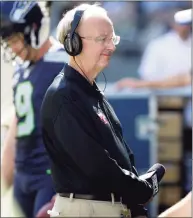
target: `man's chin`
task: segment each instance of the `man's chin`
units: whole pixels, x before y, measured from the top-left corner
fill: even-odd
[[[107,58],[109,59],[103,59],[100,64],[102,67],[107,67],[109,65],[110,57]]]

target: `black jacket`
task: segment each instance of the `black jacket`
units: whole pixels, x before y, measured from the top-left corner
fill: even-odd
[[[123,203],[127,204],[131,210],[135,210],[139,212],[142,207],[137,205],[146,203],[152,196],[153,191],[151,186],[145,181],[140,180],[134,167],[134,159],[131,151],[123,138],[121,125],[115,113],[110,105],[98,88],[95,83],[92,85],[80,74],[68,65],[66,65],[62,73],[57,76],[47,92],[44,99],[41,112],[42,116],[43,133],[43,137],[49,156],[51,160],[52,172],[55,188],[58,193],[70,192],[82,194],[108,194],[113,193],[118,196],[122,197]]]

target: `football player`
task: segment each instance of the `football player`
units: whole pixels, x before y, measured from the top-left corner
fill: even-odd
[[[57,74],[62,70],[64,63],[68,61],[68,57],[61,45],[54,41],[49,35],[49,19],[44,12],[38,3],[34,1],[0,1],[1,11],[1,25],[0,29],[1,43],[4,53],[4,58],[8,61],[12,61],[15,66],[15,70],[13,80],[14,99],[15,113],[3,146],[1,169],[2,178],[8,187],[12,182],[13,177],[14,196],[26,217],[35,217],[40,208],[52,199],[55,193],[52,184],[50,167],[49,162],[42,139],[40,116],[40,108],[45,92]]]

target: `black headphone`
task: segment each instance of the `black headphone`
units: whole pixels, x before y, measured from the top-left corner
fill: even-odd
[[[64,40],[64,47],[67,53],[71,56],[76,56],[80,54],[82,50],[82,40],[78,33],[75,32],[76,28],[77,28],[80,21],[85,10],[79,10],[75,12],[74,18],[71,24],[71,29],[67,34]]]

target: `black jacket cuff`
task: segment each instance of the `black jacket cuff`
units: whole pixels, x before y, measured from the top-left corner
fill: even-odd
[[[136,207],[131,208],[131,214],[132,218],[135,217],[140,216],[144,216],[148,217],[148,213],[146,208],[145,207],[141,205],[137,205]]]

